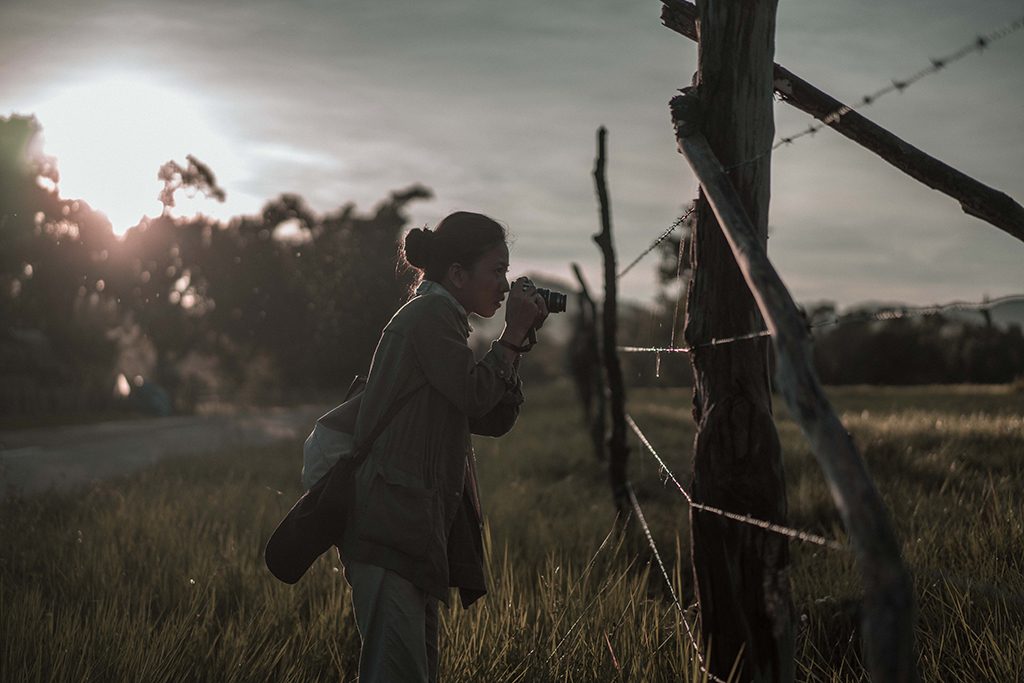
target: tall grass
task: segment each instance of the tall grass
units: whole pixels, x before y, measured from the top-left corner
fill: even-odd
[[[0,505],[0,681],[331,681],[355,679],[359,646],[345,581],[336,557],[324,556],[294,588],[277,583],[262,566],[261,544],[298,493],[299,443],[170,460],[138,475],[70,493],[7,502]],[[483,504],[488,518],[486,545],[491,594],[467,612],[454,605],[442,612],[442,676],[452,681],[699,681],[701,677],[686,629],[639,534],[615,534],[606,471],[593,458],[568,386],[556,385],[532,391],[517,429],[501,440],[481,439],[477,445]],[[852,389],[830,392],[889,504],[917,590],[920,664],[923,680],[1008,681],[1024,679],[1024,517],[1020,484],[1024,468],[1024,395],[990,388]],[[864,681],[857,637],[860,585],[850,554],[794,542],[792,585],[798,615],[797,663],[800,680]],[[634,485],[684,608],[694,601],[688,558],[687,512],[678,491],[663,484],[655,464],[637,445],[630,464]],[[781,416],[791,525],[843,540],[842,532],[819,470],[792,423]],[[629,409],[678,477],[687,480],[693,434],[688,395],[680,390],[632,391]]]

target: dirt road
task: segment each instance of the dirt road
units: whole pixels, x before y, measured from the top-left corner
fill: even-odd
[[[328,409],[323,406],[304,406],[293,408],[274,408],[256,412],[234,415],[168,417],[109,422],[97,424],[0,432],[0,499],[13,495],[28,495],[52,488],[65,489],[138,470],[171,455],[210,453],[227,447],[260,445],[286,439],[296,439],[296,457],[300,460],[298,449],[316,418]]]

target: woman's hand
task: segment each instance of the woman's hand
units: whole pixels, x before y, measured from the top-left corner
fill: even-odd
[[[502,337],[516,345],[521,345],[531,328],[539,328],[546,317],[548,312],[542,297],[538,294],[532,282],[524,276],[516,279],[512,284],[506,303],[506,327]]]
[[[532,326],[534,329],[539,330],[542,326],[549,314],[549,312],[546,300],[539,294],[531,282],[532,291],[534,302],[538,309],[538,316],[535,320]]]

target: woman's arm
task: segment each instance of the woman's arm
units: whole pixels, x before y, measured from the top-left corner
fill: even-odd
[[[412,347],[418,364],[426,376],[429,383],[471,419],[481,418],[495,408],[510,389],[518,384],[518,375],[514,363],[515,353],[495,343],[478,363],[475,358],[459,325],[458,312],[442,297],[425,297],[431,301],[424,303],[431,308],[424,313],[410,332]]]
[[[489,416],[478,424],[479,434],[500,435],[510,430],[518,415],[519,406],[523,400],[518,373],[519,354],[514,348],[523,345],[531,325],[539,327],[547,316],[547,307],[527,278],[519,278],[509,293],[506,314],[506,325],[501,336],[478,363],[466,342],[465,321],[449,302],[439,297],[427,297],[411,335],[417,362],[431,384],[473,421]]]
[[[469,423],[471,433],[482,436],[499,437],[511,430],[517,420],[524,397],[522,391],[522,381],[518,380],[514,386],[509,389],[496,406],[486,414],[478,418],[470,418]]]

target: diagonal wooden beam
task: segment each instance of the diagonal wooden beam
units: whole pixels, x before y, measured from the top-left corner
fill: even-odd
[[[987,222],[1024,242],[1024,208],[1011,197],[982,183],[922,151],[855,111],[849,111],[838,117],[829,117],[844,108],[844,104],[778,64],[774,64],[774,88],[780,99],[821,121],[838,132],[881,157],[895,167],[920,182],[956,200],[964,212]],[[696,6],[685,0],[662,0],[662,24],[696,42],[698,34]]]

